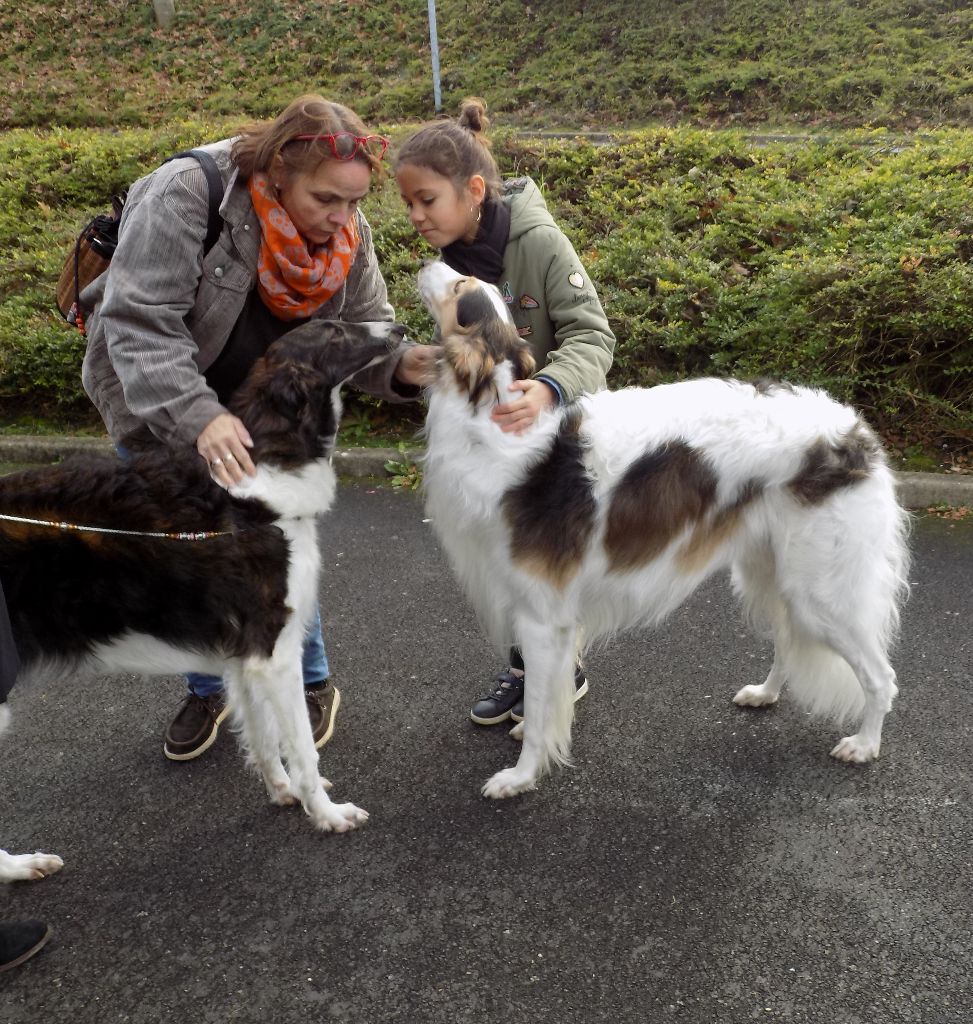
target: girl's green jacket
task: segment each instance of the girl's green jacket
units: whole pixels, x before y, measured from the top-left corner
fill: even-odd
[[[555,223],[535,182],[525,177],[504,182],[500,199],[510,210],[511,224],[499,286],[520,333],[529,343],[537,363],[536,377],[552,383],[563,401],[570,402],[582,395],[604,389],[616,341],[598,296],[571,243]]]

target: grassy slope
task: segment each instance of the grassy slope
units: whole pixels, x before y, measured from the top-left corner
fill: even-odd
[[[919,126],[927,123],[964,124],[973,116],[973,10],[962,0],[544,0],[437,0],[444,100],[449,110],[463,94],[477,93],[525,125],[578,127],[688,119],[711,124],[739,118],[749,123]],[[0,126],[151,124],[175,118],[274,114],[295,93],[311,89],[328,92],[379,124],[428,116],[432,106],[426,5],[412,0],[328,0],[314,4],[292,0],[176,0],[177,20],[167,33],[156,28],[149,1],[25,0],[0,9]]]

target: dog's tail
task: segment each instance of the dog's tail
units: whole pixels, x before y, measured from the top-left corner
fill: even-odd
[[[787,684],[787,692],[812,716],[825,719],[840,725],[855,723],[861,718],[865,703],[864,692],[856,674],[846,660],[830,648],[797,629],[791,629],[789,643],[777,652],[783,663],[781,667]]]
[[[785,683],[788,691],[811,714],[841,722],[861,716],[866,704],[864,686],[880,686],[890,703],[897,690],[887,656],[898,630],[901,606],[908,593],[908,515],[896,503],[891,478],[874,480],[871,489],[848,495],[837,511],[846,512],[837,530],[793,532],[775,554],[768,546],[758,557],[745,558],[734,567],[734,583],[751,620],[770,624],[775,644],[775,667],[768,682]],[[854,666],[842,654],[854,659]]]

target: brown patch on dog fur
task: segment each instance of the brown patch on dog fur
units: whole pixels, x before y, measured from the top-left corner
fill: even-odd
[[[804,504],[818,504],[826,499],[838,489],[852,485],[868,477],[876,461],[883,458],[880,445],[875,433],[860,419],[844,438],[833,445],[821,439],[808,450],[800,472],[788,484],[789,489]]]
[[[630,466],[614,489],[606,521],[604,544],[611,571],[625,571],[638,568],[652,561],[687,527],[701,521],[713,504],[716,493],[716,478],[697,451],[684,442],[677,441],[640,457]]]
[[[557,589],[563,589],[575,575],[585,554],[595,523],[596,504],[591,479],[584,462],[587,445],[580,432],[581,416],[579,409],[570,409],[565,417],[547,455],[530,469],[525,480],[504,495],[501,504],[511,535],[510,548],[512,560],[525,571],[548,582]]]
[[[676,561],[679,568],[686,572],[699,571],[708,564],[716,552],[740,527],[745,509],[753,501],[760,496],[763,490],[762,484],[752,480],[745,487],[734,503],[718,510],[697,523],[690,537],[678,553]]]
[[[513,363],[515,379],[526,379],[533,372],[535,364],[527,344],[518,335],[514,326],[500,317],[489,296],[476,278],[464,278],[456,282],[451,294],[435,303],[435,313],[445,357],[460,387],[474,406],[492,385],[492,374],[495,368],[507,359]]]

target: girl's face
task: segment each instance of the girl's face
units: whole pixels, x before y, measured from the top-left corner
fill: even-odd
[[[429,244],[438,250],[461,239],[469,244],[475,239],[478,225],[478,209],[483,200],[483,179],[475,174],[465,188],[459,191],[450,179],[430,169],[405,163],[397,168],[396,175],[401,197],[407,208],[412,224]]]
[[[281,204],[305,242],[310,246],[324,245],[354,217],[360,202],[368,192],[371,181],[371,170],[364,160],[353,159],[348,161],[325,159],[311,172],[288,174],[280,164],[271,172],[271,180],[276,186]]]

